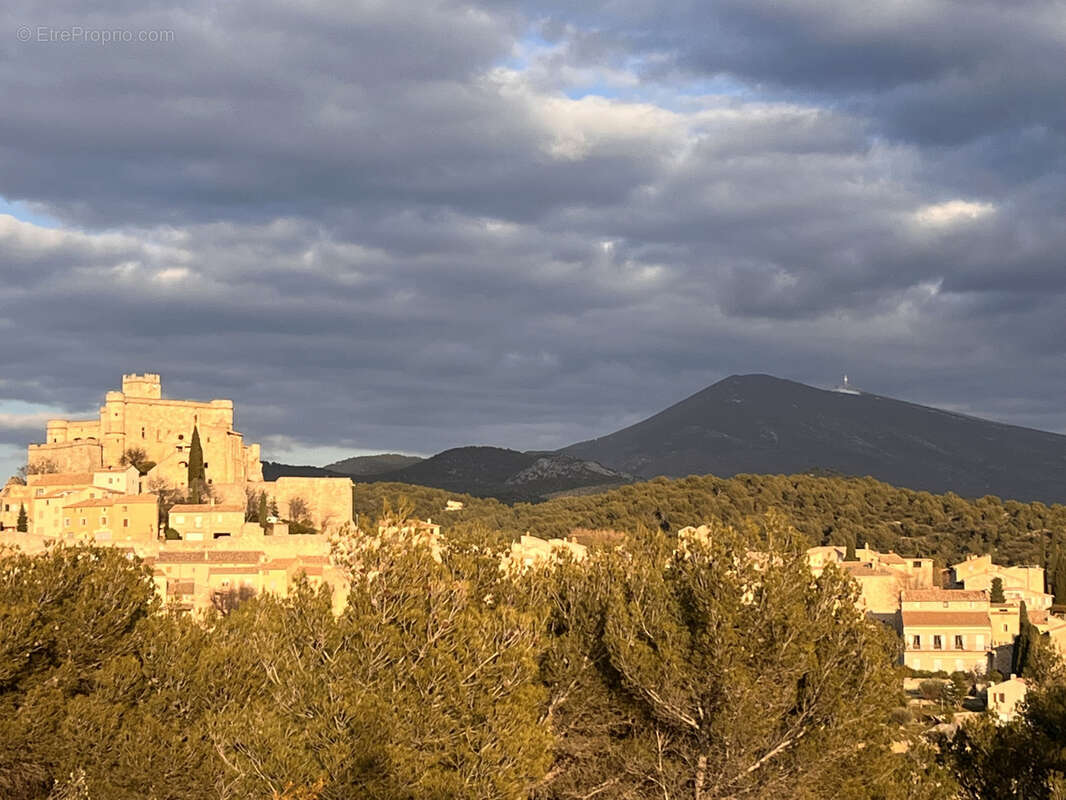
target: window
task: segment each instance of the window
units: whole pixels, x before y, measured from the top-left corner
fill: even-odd
[[[103,527],[107,525],[107,517],[103,515],[100,519],[100,523],[101,527]]]
[[[1008,626],[1005,622],[1003,625],[1003,630],[1004,632],[1008,631]]]
[[[955,635],[954,640],[954,649],[959,650],[964,650],[964,637],[961,635]]]
[[[914,635],[912,638],[912,649],[921,649],[921,635]]]
[[[141,435],[142,439],[146,439],[146,431],[145,427],[141,427]]]
[[[949,601],[944,601],[943,603],[943,607],[945,608],[949,608]]]
[[[86,526],[87,522],[86,518],[81,518],[80,521],[80,526],[82,526],[82,527]]]
[[[129,520],[130,519],[127,518],[123,519],[123,527],[128,529],[129,525]]]
[[[984,641],[984,635],[976,635],[976,641],[975,650],[985,650]]]
[[[71,518],[65,518],[64,521],[64,527],[70,527],[71,522]]]
[[[921,561],[912,561],[912,566],[915,568],[920,568],[922,564]]]
[[[179,434],[177,438],[178,438],[179,441],[182,441],[184,439],[184,435],[183,434]]]
[[[941,635],[933,635],[933,649],[938,650],[943,649],[942,643],[942,639]]]
[[[209,463],[205,461],[203,465],[203,466],[205,470],[209,467]]]
[[[1001,704],[1006,702],[1006,697],[1005,693],[996,693],[996,701]]]

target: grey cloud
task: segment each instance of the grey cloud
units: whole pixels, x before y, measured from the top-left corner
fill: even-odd
[[[0,15],[0,95],[0,197],[40,203],[61,222],[57,232],[0,222],[0,327],[13,345],[0,355],[0,396],[84,413],[127,371],[161,371],[170,395],[236,399],[241,430],[268,443],[426,452],[472,442],[542,448],[609,432],[733,372],[762,371],[828,385],[845,369],[867,389],[1060,430],[1066,275],[1061,268],[1064,142],[1057,97],[1064,83],[1047,68],[1062,29],[1040,24],[1051,5],[1009,15],[997,4],[911,3],[912,18],[843,13],[841,3],[773,3],[714,4],[575,6],[440,3],[267,5],[112,4],[87,17],[76,5],[8,7]],[[11,31],[22,22],[174,29],[173,44],[101,47],[18,43]],[[569,101],[567,75],[593,66],[636,72],[618,100]],[[744,89],[731,98],[694,96],[693,79],[729,74]],[[538,32],[556,46],[522,64],[513,57]]]

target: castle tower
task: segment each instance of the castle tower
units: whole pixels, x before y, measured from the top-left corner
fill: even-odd
[[[161,380],[159,374],[146,373],[142,374],[124,374],[122,380],[122,393],[128,398],[161,399]]]

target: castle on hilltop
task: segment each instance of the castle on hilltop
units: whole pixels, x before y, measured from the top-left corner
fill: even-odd
[[[85,473],[121,467],[127,450],[142,450],[146,461],[155,464],[146,475],[147,483],[159,481],[181,488],[186,482],[191,434],[194,428],[198,429],[204,456],[206,480],[212,484],[227,485],[263,480],[259,444],[244,444],[243,435],[234,430],[234,408],[232,400],[216,399],[207,402],[163,399],[160,375],[148,373],[123,375],[121,391],[108,391],[97,418],[82,420],[55,419],[47,421],[45,443],[29,445],[27,460],[30,471],[41,470],[64,473]]]
[[[268,591],[283,593],[298,573],[314,582],[340,586],[344,579],[331,563],[330,534],[353,524],[353,482],[348,478],[283,477],[264,482],[258,444],[247,444],[234,427],[234,404],[225,398],[204,402],[164,398],[159,374],[124,374],[121,391],[108,391],[97,418],[82,420],[52,419],[46,423],[45,442],[28,445],[26,480],[13,479],[0,489],[0,543],[35,553],[55,543],[92,542],[129,549],[150,564],[159,596],[180,609],[205,609],[223,596]],[[202,473],[195,492],[190,492],[189,471],[194,431],[202,450]]]
[[[352,481],[347,478],[284,477],[264,482],[259,444],[245,444],[242,434],[234,429],[234,405],[231,399],[214,399],[206,402],[165,398],[159,374],[124,374],[121,391],[108,391],[97,418],[82,420],[53,419],[46,422],[45,442],[28,445],[26,485],[8,484],[0,494],[0,530],[16,527],[20,507],[28,516],[28,533],[67,538],[68,530],[59,530],[62,508],[74,502],[97,501],[119,494],[126,496],[160,493],[187,495],[190,453],[194,431],[198,433],[203,455],[203,481],[212,504],[244,509],[250,496],[265,496],[285,520],[300,515],[301,521],[324,533],[352,522]],[[99,540],[116,534],[102,526],[89,532]],[[125,539],[130,531],[119,530],[117,535]],[[167,520],[160,520],[160,536]],[[93,528],[86,515],[83,524]]]

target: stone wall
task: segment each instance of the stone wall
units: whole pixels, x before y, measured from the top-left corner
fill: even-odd
[[[353,482],[348,478],[291,477],[285,475],[272,482],[248,482],[248,488],[257,492],[264,492],[276,502],[281,516],[289,519],[291,502],[295,497],[304,500],[309,506],[312,525],[319,530],[334,531],[353,520]]]
[[[53,463],[59,472],[82,473],[95,471],[103,468],[103,444],[99,441],[84,440],[80,441],[28,445],[27,462],[31,467]]]

